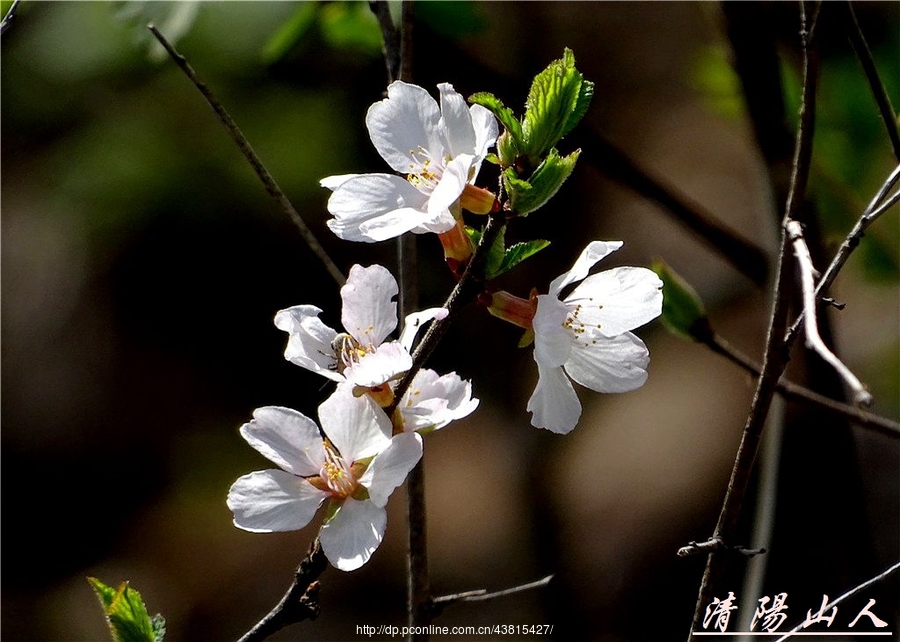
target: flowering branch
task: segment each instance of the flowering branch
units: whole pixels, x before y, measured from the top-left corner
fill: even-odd
[[[886,579],[899,570],[900,570],[900,562],[897,562],[886,570],[874,577],[851,589],[834,600],[828,603],[828,607],[835,607],[845,600],[854,596],[875,584]],[[806,623],[804,622],[787,632],[787,634],[779,638],[774,642],[783,642],[794,636],[792,634],[798,632],[803,629]]]
[[[267,192],[290,218],[312,251],[323,264],[330,275],[339,286],[344,284],[346,279],[341,271],[327,253],[324,248],[277,184],[233,119],[209,88],[199,78],[194,70],[186,60],[168,41],[152,23],[146,26],[164,48],[172,59],[204,97],[226,129],[263,184]]]
[[[763,367],[743,433],[714,534],[710,541],[720,539],[727,545],[735,535],[742,504],[748,488],[766,417],[780,377],[787,363],[787,352],[779,338],[786,328],[791,285],[790,273],[786,268],[789,246],[786,225],[793,218],[804,193],[808,177],[812,150],[816,92],[818,73],[818,56],[811,55],[804,1],[799,2],[800,14],[800,32],[803,55],[803,90],[801,98],[791,181],[785,207],[774,297],[767,336]],[[706,605],[716,591],[725,567],[725,558],[714,550],[709,554],[701,583],[688,641],[693,640],[695,630],[700,626]]]
[[[793,220],[787,222],[786,231],[791,242],[800,272],[805,318],[804,327],[808,347],[816,351],[820,357],[832,366],[844,380],[852,392],[854,402],[858,405],[869,406],[872,401],[872,397],[859,380],[823,342],[818,330],[816,318],[816,305],[814,279],[813,273],[815,272],[809,250],[805,242],[800,224]]]

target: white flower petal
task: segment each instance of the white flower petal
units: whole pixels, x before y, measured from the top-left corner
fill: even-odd
[[[598,329],[603,336],[612,337],[634,329],[650,321],[660,315],[662,308],[662,282],[656,274],[649,269],[638,267],[619,267],[587,277],[564,301],[571,308],[577,304],[581,306],[578,316],[578,321],[584,324]]]
[[[334,218],[327,221],[327,225],[340,239],[355,241],[374,242],[397,236],[413,228],[429,218],[426,214],[428,197],[400,176],[384,174],[368,174],[354,177],[344,182],[332,193],[327,206]]]
[[[285,358],[295,364],[336,381],[341,381],[345,378],[336,372],[336,361],[332,344],[337,332],[323,323],[317,316],[323,311],[313,305],[299,305],[278,312],[274,320],[276,327],[290,334],[284,354]]]
[[[430,196],[427,207],[429,215],[433,217],[441,215],[445,212],[449,212],[449,208],[458,200],[468,182],[469,173],[474,163],[474,157],[470,154],[462,154],[448,162],[444,169],[440,179]]]
[[[257,408],[253,414],[253,420],[241,426],[240,432],[249,445],[284,470],[299,476],[308,476],[317,475],[325,458],[323,442],[316,424],[303,414],[288,408],[272,406]]]
[[[342,323],[346,331],[362,346],[369,349],[379,346],[384,340],[397,326],[397,304],[392,300],[399,292],[396,280],[386,268],[376,264],[368,267],[357,265],[352,266],[345,285],[341,288],[342,308]]]
[[[368,395],[353,396],[353,385],[346,383],[337,386],[335,392],[318,407],[319,418],[323,431],[332,444],[336,447],[348,465],[359,459],[373,456],[390,445],[391,423],[385,414]]]
[[[612,393],[627,392],[641,387],[647,379],[646,369],[649,363],[649,353],[644,343],[636,336],[629,332],[613,337],[606,337],[596,332],[583,334],[574,346],[569,360],[565,365],[565,370],[574,381],[597,392]]]
[[[565,434],[571,431],[577,423],[582,411],[580,402],[570,382],[563,371],[562,367],[547,367],[538,362],[538,370],[539,376],[537,385],[527,404],[527,410],[533,413],[531,422],[533,426],[546,429],[559,434]]]
[[[474,152],[476,159],[475,171],[477,172],[480,167],[481,162],[487,153],[488,148],[495,143],[498,136],[498,124],[492,113],[481,105],[472,105],[470,108],[470,113],[476,140]]]
[[[552,281],[549,287],[549,294],[557,295],[565,286],[585,278],[592,266],[605,257],[622,246],[622,241],[593,241],[586,246],[570,270],[564,273]]]
[[[471,383],[462,379],[454,372],[439,377],[435,370],[423,369],[417,373],[399,406],[403,419],[405,431],[416,431],[425,429],[434,430],[442,428],[452,421],[468,416],[478,407],[479,400],[471,397]]]
[[[379,386],[392,380],[409,370],[412,366],[412,359],[408,351],[398,343],[394,341],[380,345],[375,351],[364,355],[356,362],[347,367],[344,372],[347,381],[355,385],[370,388]]]
[[[334,517],[322,526],[319,537],[324,553],[334,567],[344,571],[353,571],[365,564],[381,543],[386,526],[387,516],[385,509],[374,505],[371,501],[358,501],[348,497],[344,502]]]
[[[413,432],[405,432],[392,437],[390,446],[380,452],[372,461],[358,482],[368,488],[370,499],[377,506],[384,507],[390,495],[406,478],[408,474],[421,458],[423,449],[421,436]]]
[[[449,311],[445,308],[430,308],[422,311],[409,314],[405,317],[404,324],[399,341],[402,346],[408,351],[412,351],[412,345],[418,332],[424,323],[432,319],[439,320],[445,318]]]
[[[321,186],[333,191],[348,180],[364,175],[362,174],[344,174],[342,175],[335,175],[324,178],[320,180],[320,186]]]
[[[426,150],[434,162],[441,162],[443,151],[439,131],[440,113],[437,102],[426,90],[421,87],[395,80],[388,88],[388,98],[372,105],[367,112],[366,123],[373,144],[384,160],[397,172],[404,175],[411,173],[419,174],[426,156],[420,154],[420,148]]]
[[[304,479],[283,471],[274,470],[252,472],[235,481],[228,493],[227,504],[234,516],[234,524],[239,528],[253,532],[280,532],[300,529],[309,523],[322,501],[327,497],[327,493],[317,489]]]
[[[464,98],[448,83],[438,84],[440,95],[441,125],[446,137],[446,148],[452,158],[462,154],[475,154],[476,137],[469,108]]]
[[[537,300],[537,308],[532,323],[534,334],[534,356],[535,360],[547,367],[553,367],[560,366],[568,360],[572,342],[572,335],[564,326],[568,315],[568,311],[565,305],[552,295],[538,295]]]

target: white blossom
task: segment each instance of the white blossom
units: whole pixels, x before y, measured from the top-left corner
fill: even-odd
[[[313,420],[294,410],[272,406],[256,409],[253,420],[241,426],[240,432],[250,445],[280,468],[250,473],[238,479],[229,490],[227,501],[237,527],[252,532],[276,532],[300,529],[310,522],[321,504],[328,499],[329,505],[319,536],[323,551],[334,566],[345,571],[354,570],[365,564],[382,541],[386,525],[386,503],[393,490],[403,482],[422,455],[422,438],[414,432],[404,432],[392,437],[390,421],[368,396],[354,396],[349,384],[342,384],[318,409],[324,440]]]
[[[651,270],[638,267],[618,267],[587,277],[590,267],[622,246],[621,242],[593,241],[585,248],[571,269],[550,282],[549,294],[537,296],[537,306],[532,323],[534,334],[534,359],[538,366],[538,383],[527,405],[534,426],[565,434],[574,428],[581,414],[581,405],[569,379],[598,392],[626,392],[640,387],[646,382],[649,353],[644,343],[630,331],[657,317],[662,309],[662,282]],[[563,288],[580,281],[579,285],[567,296],[560,298]]]
[[[455,220],[450,208],[469,192],[472,202],[482,206],[487,192],[474,188],[473,184],[488,148],[496,139],[498,132],[496,120],[488,110],[478,105],[468,106],[462,96],[449,84],[439,84],[440,106],[426,89],[397,80],[388,87],[388,97],[370,107],[366,117],[366,125],[375,148],[390,167],[401,175],[383,173],[338,175],[324,178],[321,185],[334,191],[328,202],[328,210],[335,217],[326,223],[336,235],[345,240],[373,242],[396,237],[408,231],[444,233],[455,227]],[[494,200],[490,195],[487,205],[488,209]]]

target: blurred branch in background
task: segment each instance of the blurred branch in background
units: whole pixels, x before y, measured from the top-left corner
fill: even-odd
[[[199,78],[196,73],[183,56],[181,56],[152,23],[146,26],[178,66],[200,92],[214,111],[263,184],[267,192],[279,205],[295,225],[311,250],[322,263],[333,280],[341,287],[346,280],[343,274],[277,184],[235,122],[211,91]]]
[[[816,52],[811,30],[821,4],[816,2],[813,20],[808,22],[804,0],[799,3],[800,20],[799,33],[803,59],[803,92],[799,109],[799,117],[790,182],[785,205],[780,247],[771,314],[766,339],[763,365],[749,414],[747,418],[717,523],[711,541],[721,540],[728,546],[733,546],[745,497],[749,488],[763,429],[778,382],[787,364],[788,355],[781,338],[787,328],[788,310],[793,291],[789,241],[786,227],[796,216],[804,197],[809,174],[813,143],[819,58]],[[728,562],[726,554],[713,551],[708,556],[698,595],[688,640],[694,640],[694,632],[700,628],[706,606],[720,589]]]

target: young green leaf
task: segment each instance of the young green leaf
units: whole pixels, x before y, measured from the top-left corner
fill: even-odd
[[[521,124],[511,109],[507,107],[497,98],[492,94],[488,92],[479,92],[469,97],[469,102],[480,105],[491,111],[494,115],[517,142],[522,140],[522,128]]]
[[[128,582],[123,582],[116,590],[94,578],[89,577],[88,580],[98,597],[104,610],[113,640],[117,642],[161,642],[165,633],[165,622],[161,615],[156,615],[151,619],[139,592],[129,587]]]
[[[506,227],[502,226],[486,256],[485,261],[484,273],[487,280],[492,279],[498,274],[505,255],[505,233]]]
[[[675,272],[661,259],[656,258],[652,263],[651,268],[660,278],[663,282],[663,302],[661,319],[665,327],[673,333],[692,340],[702,340],[705,333],[711,331],[702,301],[694,289],[679,275]]]
[[[556,149],[551,149],[549,154],[533,173],[527,182],[520,179],[513,179],[508,172],[504,174],[505,184],[510,197],[510,204],[513,212],[520,215],[525,215],[538,209],[554,196],[561,186],[571,173],[580,154],[579,149],[565,157],[560,157]],[[529,185],[527,189],[523,184]]]
[[[501,263],[495,276],[504,273],[551,244],[548,240],[537,239],[529,241],[517,243],[506,249]]]
[[[587,109],[593,94],[593,85],[585,82],[582,75],[575,67],[575,61],[573,52],[566,48],[562,59],[554,61],[543,71],[535,77],[526,102],[526,110],[522,125],[522,140],[521,151],[529,157],[532,165],[536,165],[564,134],[571,130],[583,116]]]

